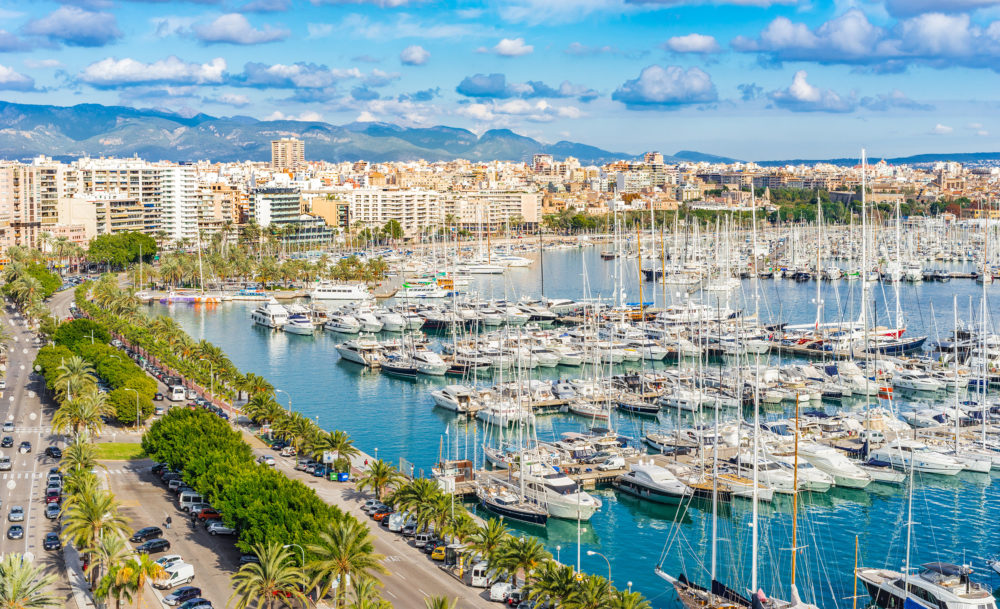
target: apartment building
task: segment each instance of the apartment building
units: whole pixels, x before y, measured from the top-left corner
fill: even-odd
[[[441,194],[435,191],[416,189],[386,189],[364,188],[343,193],[343,198],[349,202],[349,214],[352,224],[359,222],[369,227],[380,227],[392,220],[398,221],[407,237],[413,237],[419,234],[422,230],[442,225],[444,217]]]
[[[444,216],[451,215],[460,226],[467,230],[484,230],[492,233],[503,232],[512,222],[527,227],[535,227],[540,220],[542,194],[533,192],[521,192],[498,190],[479,190],[474,191],[447,193],[443,206]]]
[[[305,165],[304,145],[303,141],[295,138],[284,138],[271,141],[271,168],[277,170],[283,171],[296,169]]]
[[[198,237],[198,221],[200,194],[195,167],[190,165],[156,164],[159,170],[161,195],[160,200],[160,221],[161,229],[166,232],[168,240],[176,241],[183,240],[193,243]]]

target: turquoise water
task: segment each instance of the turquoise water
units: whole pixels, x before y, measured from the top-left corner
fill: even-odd
[[[481,440],[482,430],[434,407],[428,391],[449,381],[422,378],[415,382],[383,376],[340,361],[334,347],[343,337],[320,333],[312,338],[267,331],[249,323],[250,303],[228,303],[209,309],[184,305],[152,305],[149,312],[171,314],[193,337],[204,338],[222,347],[240,369],[263,375],[284,392],[277,398],[326,427],[346,430],[362,450],[396,462],[402,457],[427,471],[442,449],[446,457],[470,455]],[[803,597],[825,608],[852,606],[855,535],[859,536],[860,565],[900,568],[905,547],[906,496],[902,489],[874,484],[862,491],[843,489],[800,496],[797,583]],[[589,549],[609,557],[615,584],[623,588],[629,581],[658,607],[678,606],[673,590],[652,573],[670,539],[663,570],[675,574],[683,569],[694,582],[709,582],[711,517],[709,505],[694,503],[685,511],[642,503],[609,490],[599,490],[604,506],[581,532],[581,565],[585,571],[606,575],[608,567],[600,556],[586,556]],[[953,478],[917,474],[913,503],[913,564],[935,560],[973,564],[981,582],[992,583],[984,561],[1000,551],[995,518],[1000,514],[1000,491],[990,475],[962,474]],[[899,295],[910,333],[944,337],[952,329],[952,294],[958,295],[959,319],[971,320],[979,309],[982,287],[967,279],[946,283],[902,284]],[[545,295],[576,298],[586,293],[608,297],[615,292],[614,263],[600,261],[597,248],[545,252]],[[788,598],[791,537],[791,499],[777,496],[773,503],[760,505],[760,585],[768,595]],[[738,500],[719,509],[718,578],[741,591],[750,585],[750,502]],[[796,323],[815,320],[816,284],[765,280],[760,283],[762,318]],[[542,288],[538,264],[529,269],[511,269],[505,277],[478,277],[470,288],[487,297],[536,296]],[[860,284],[842,281],[821,284],[826,320],[856,319]],[[577,558],[577,524],[552,519],[546,529],[525,528],[525,534],[538,535],[552,553],[571,565]],[[555,440],[563,431],[582,430],[585,424],[570,416],[538,417],[538,438]],[[615,427],[625,435],[639,437],[644,426],[670,427],[672,422],[617,417]],[[874,290],[880,324],[895,310],[895,294],[889,286]],[[635,260],[621,264],[627,301],[638,301]],[[941,398],[927,395],[902,397],[900,408]],[[642,299],[661,301],[662,290],[646,283]],[[734,296],[734,301],[753,297],[749,281]],[[580,370],[558,369],[548,375],[581,376]],[[989,303],[995,311],[1000,292],[990,287]]]

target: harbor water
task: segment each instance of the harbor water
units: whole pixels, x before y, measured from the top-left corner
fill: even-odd
[[[334,346],[348,337],[318,331],[314,337],[275,332],[253,325],[248,316],[256,303],[228,302],[212,307],[152,304],[148,312],[172,316],[196,339],[207,339],[222,348],[240,370],[261,374],[280,390],[277,400],[316,420],[323,429],[344,429],[362,450],[398,464],[401,458],[414,465],[415,473],[427,472],[439,456],[472,459],[483,440],[482,425],[434,407],[429,391],[454,380],[423,378],[413,381],[392,378],[340,360]],[[658,608],[680,606],[673,589],[653,573],[662,556],[663,571],[706,585],[710,582],[711,505],[697,501],[682,509],[645,503],[609,489],[595,490],[604,506],[578,533],[577,523],[550,519],[545,529],[511,525],[526,535],[535,535],[565,564],[580,562],[583,571],[607,576],[608,566],[598,553],[607,557],[615,585],[624,588],[629,582]],[[797,584],[803,598],[825,609],[854,606],[855,535],[860,549],[858,565],[901,570],[906,543],[907,499],[904,488],[875,483],[863,490],[834,488],[825,493],[800,493]],[[978,582],[1000,585],[984,562],[999,552],[1000,482],[991,475],[964,473],[951,477],[916,473],[913,500],[913,565],[938,560],[974,566]],[[637,260],[603,261],[595,247],[544,252],[544,294],[556,298],[620,298],[632,303],[639,300]],[[821,282],[819,299],[814,281],[760,280],[759,316],[767,322],[812,323],[821,303],[826,321],[857,320],[861,286],[859,281]],[[953,328],[953,295],[957,295],[959,320],[980,320],[983,287],[970,280],[953,280],[947,283],[898,283],[900,305],[909,335],[927,335],[931,341],[949,336]],[[773,502],[760,505],[759,547],[760,587],[769,596],[789,598],[792,520],[790,497],[776,494]],[[749,501],[734,499],[732,504],[719,507],[717,579],[741,592],[749,587],[751,530]],[[477,276],[466,290],[482,298],[538,297],[542,289],[542,268],[537,262],[529,268],[510,268],[503,276]],[[585,431],[587,422],[568,414],[538,416],[537,433],[540,440],[553,440],[566,431]],[[675,423],[665,411],[658,420],[613,416],[615,430],[636,440],[652,427],[670,429]],[[896,285],[872,284],[878,324],[896,322]],[[896,407],[903,410],[954,399],[953,394],[897,395]],[[702,296],[664,292],[660,285],[645,282],[641,300],[661,304]],[[755,304],[753,282],[744,279],[741,289],[729,294],[729,306],[753,311]],[[581,376],[581,369],[559,368],[544,371],[542,378]],[[1000,305],[1000,288],[988,287],[988,312]],[[813,404],[830,412],[864,404]],[[712,293],[703,302],[724,307],[726,300]],[[858,607],[870,603],[863,587],[858,589]],[[780,407],[765,413],[769,418],[788,415]],[[988,318],[987,329],[998,331]]]

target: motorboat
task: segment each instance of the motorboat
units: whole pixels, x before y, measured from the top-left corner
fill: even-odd
[[[962,463],[951,457],[930,449],[927,445],[914,440],[904,439],[898,439],[870,452],[870,458],[889,463],[895,468],[907,470],[911,467],[916,471],[924,473],[932,473],[944,475],[955,475],[964,469]]]
[[[491,486],[481,485],[476,488],[476,493],[481,505],[488,510],[503,517],[531,524],[543,525],[547,522],[548,514],[547,510],[520,497],[515,493],[501,486]]]
[[[282,330],[289,333],[303,335],[313,335],[315,331],[316,327],[309,316],[301,314],[295,314],[288,317],[286,323],[282,326]]]
[[[267,301],[260,305],[251,312],[251,319],[255,324],[272,329],[279,329],[283,327],[287,321],[289,316],[286,308],[271,297]]]
[[[418,372],[422,374],[433,376],[442,376],[446,374],[450,368],[450,364],[444,360],[437,353],[424,349],[414,351],[411,358]]]
[[[640,461],[630,466],[630,471],[617,477],[613,483],[619,491],[651,502],[667,504],[677,503],[692,494],[692,489],[676,478],[672,472],[651,462]]]
[[[374,366],[380,363],[381,359],[381,347],[378,342],[370,338],[360,337],[337,345],[336,349],[340,356],[345,360],[370,367]]]
[[[312,300],[330,300],[351,301],[366,300],[371,299],[371,295],[368,290],[366,285],[362,283],[352,284],[338,284],[327,282],[318,282],[308,294]]]
[[[583,491],[581,487],[564,473],[549,466],[536,463],[522,469],[517,475],[523,477],[523,486],[525,498],[546,508],[551,517],[573,520],[588,521],[601,506],[601,501]]]
[[[345,313],[335,313],[330,315],[328,319],[324,324],[324,330],[345,334],[358,334],[361,330],[361,323],[352,315]]]
[[[360,331],[375,333],[382,331],[383,327],[383,322],[379,320],[375,313],[368,311],[362,311],[353,315],[360,325]]]
[[[475,392],[473,390],[462,385],[448,385],[442,389],[430,391],[436,406],[452,411],[461,413],[468,412],[477,404]]]
[[[856,571],[858,579],[864,584],[875,605],[883,609],[900,609],[904,607],[918,607],[922,609],[996,609],[996,602],[989,588],[971,581],[972,568],[940,562],[922,564],[918,573],[907,577],[901,572],[879,568],[860,568]],[[903,589],[905,585],[909,591]]]
[[[402,315],[395,312],[384,310],[379,310],[374,314],[378,321],[382,323],[382,330],[388,332],[402,332],[406,327],[406,322]]]
[[[815,443],[804,443],[798,447],[798,453],[818,469],[832,476],[836,486],[850,488],[863,488],[872,482],[871,476],[861,469],[845,455],[832,447]]]

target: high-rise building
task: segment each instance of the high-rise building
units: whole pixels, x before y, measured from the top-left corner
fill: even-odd
[[[282,170],[295,169],[305,164],[304,145],[303,141],[295,138],[284,138],[271,141],[271,168],[278,170]]]

